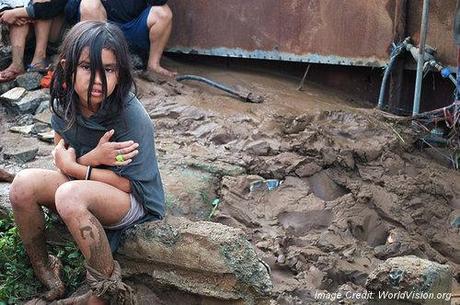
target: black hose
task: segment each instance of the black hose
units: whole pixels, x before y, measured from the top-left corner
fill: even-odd
[[[213,87],[223,91],[240,99],[246,102],[255,103],[261,103],[264,101],[263,97],[259,96],[254,96],[251,92],[246,95],[245,95],[230,88],[224,85],[211,80],[201,76],[193,75],[181,75],[176,77],[176,81],[180,82],[186,80],[199,81],[207,84]]]
[[[385,69],[384,76],[382,80],[380,91],[379,95],[378,106],[379,109],[383,109],[384,105],[384,101],[386,92],[387,83],[393,67],[402,51],[405,50],[405,41],[396,46],[393,50],[391,54],[390,62],[389,63]]]

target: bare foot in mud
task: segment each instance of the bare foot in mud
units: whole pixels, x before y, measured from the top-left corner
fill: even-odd
[[[65,286],[61,278],[61,273],[63,266],[60,260],[56,256],[49,255],[49,265],[45,267],[37,267],[35,271],[36,275],[39,279],[45,286],[49,290],[41,295],[41,298],[47,301],[52,301],[60,298],[64,295],[65,291]]]
[[[166,69],[160,66],[160,67],[153,69],[148,69],[141,72],[140,77],[147,81],[159,84],[162,84],[168,81],[173,80],[174,80],[177,74],[177,72],[173,72]]]
[[[174,71],[171,71],[160,66],[156,66],[158,67],[149,68],[148,67],[146,71],[148,71],[157,74],[163,77],[169,78],[171,79],[176,77],[178,73]]]

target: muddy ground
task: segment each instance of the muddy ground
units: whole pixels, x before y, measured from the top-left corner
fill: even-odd
[[[273,304],[329,304],[314,297],[316,291],[363,291],[368,274],[383,260],[392,257],[412,254],[452,266],[456,280],[460,282],[460,255],[459,228],[451,224],[460,213],[460,174],[414,146],[416,139],[408,126],[395,124],[364,103],[350,103],[351,98],[342,93],[307,82],[302,92],[296,90],[299,79],[271,70],[257,71],[234,65],[201,65],[196,62],[173,61],[168,63],[181,73],[199,74],[265,96],[263,104],[247,104],[201,84],[189,82],[179,83],[174,82],[154,83],[138,80],[139,94],[156,127],[156,145],[161,172],[167,193],[168,214],[182,215],[194,220],[211,220],[243,229],[261,256],[271,267],[274,286]],[[52,167],[50,152],[53,147],[36,139],[9,132],[8,127],[17,123],[17,118],[9,116],[0,109],[0,145],[4,148],[38,146],[39,152],[36,160],[22,165],[2,159],[1,167],[15,173],[25,167]],[[252,183],[264,179],[279,179],[283,183],[274,190],[268,191],[264,183]],[[1,201],[6,202],[7,183],[0,183]],[[356,300],[341,300],[342,304],[361,304]],[[219,206],[213,210],[213,202]]]

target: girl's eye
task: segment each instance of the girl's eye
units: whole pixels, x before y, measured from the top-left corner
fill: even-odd
[[[114,68],[105,68],[105,72],[108,73],[115,73],[116,71],[116,69]]]
[[[81,64],[80,67],[84,70],[90,70],[90,65],[85,64]]]

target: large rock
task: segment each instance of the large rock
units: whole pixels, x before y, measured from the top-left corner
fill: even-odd
[[[30,73],[25,73],[21,75],[16,78],[16,81],[19,86],[24,88],[29,91],[32,90],[40,88],[40,82],[43,77],[43,75],[37,72],[28,72]]]
[[[413,256],[400,257],[390,258],[380,265],[370,274],[366,283],[366,288],[374,294],[369,303],[372,305],[399,305],[408,304],[431,305],[450,305],[450,294],[452,290],[452,272],[449,266],[440,264]]]
[[[175,287],[183,291],[204,296],[226,300],[242,301],[246,304],[261,304],[265,302],[272,288],[271,280],[265,264],[259,260],[252,245],[248,242],[241,230],[215,223],[207,222],[192,222],[183,218],[170,217],[163,221],[153,222],[140,225],[128,231],[121,246],[119,259],[125,276],[135,280],[136,276],[142,276],[145,282],[146,275],[153,282],[162,285]]]

